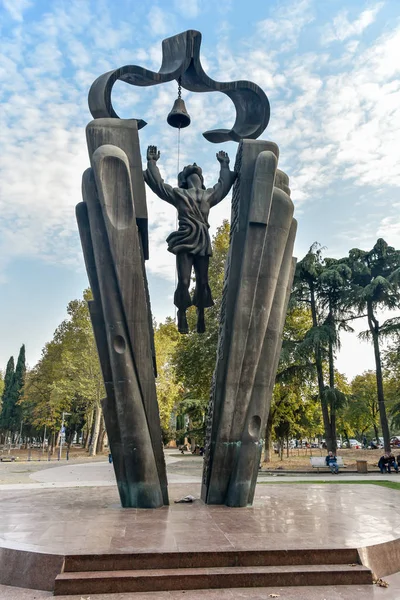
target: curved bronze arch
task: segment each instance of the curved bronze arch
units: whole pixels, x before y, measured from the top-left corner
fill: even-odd
[[[200,60],[201,33],[195,30],[189,30],[162,41],[163,60],[160,70],[156,72],[134,65],[128,65],[106,73],[97,78],[92,85],[89,92],[89,108],[94,118],[109,117],[119,118],[111,103],[111,94],[114,83],[118,80],[137,86],[152,86],[167,82],[181,77],[181,84],[183,88],[193,92],[213,92],[218,91],[227,95],[233,101],[236,111],[236,121],[231,129],[217,129],[204,132],[203,136],[212,143],[219,143],[229,141],[239,141],[243,139],[257,139],[268,125],[270,114],[270,106],[267,96],[259,86],[249,81],[219,82],[212,79],[204,72]],[[147,124],[143,119],[137,119],[139,129]]]

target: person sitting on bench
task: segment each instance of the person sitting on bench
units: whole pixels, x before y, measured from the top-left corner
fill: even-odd
[[[399,469],[393,454],[389,452],[386,452],[380,459],[378,463],[378,466],[382,474],[386,472],[391,473],[391,469],[393,468],[397,473]]]
[[[339,472],[339,468],[337,462],[337,458],[333,453],[332,451],[329,451],[328,455],[327,455],[325,460],[327,465],[330,469],[332,473],[336,474]]]

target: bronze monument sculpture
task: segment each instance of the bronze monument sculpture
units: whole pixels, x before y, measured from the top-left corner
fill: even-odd
[[[145,181],[157,195],[177,208],[179,228],[167,238],[168,248],[176,257],[179,278],[174,300],[178,310],[178,328],[181,333],[187,333],[186,309],[193,303],[198,311],[197,332],[204,332],[204,309],[213,303],[208,281],[208,263],[212,253],[208,221],[209,210],[227,195],[233,183],[230,246],[225,275],[216,366],[211,389],[202,490],[202,497],[206,503],[245,506],[252,503],[265,427],[279,358],[283,328],[295,262],[292,256],[296,227],[287,176],[277,168],[279,152],[274,142],[256,141],[268,124],[270,112],[268,99],[260,87],[250,81],[216,82],[205,74],[200,61],[201,34],[193,29],[163,40],[163,61],[158,73],[133,65],[126,66],[101,75],[93,84],[89,93],[89,107],[94,119],[87,127],[87,140],[91,167],[83,175],[83,199],[76,211],[85,261],[93,296],[89,306],[106,390],[103,410],[122,507],[153,508],[168,504],[168,491],[155,384],[156,370],[151,310],[144,261],[149,257]],[[160,154],[154,145],[147,150],[147,169],[143,174],[138,131],[147,124],[142,119],[120,119],[111,104],[112,85],[118,80],[137,86],[157,85],[175,79],[179,84],[179,94],[167,121],[174,127],[189,126],[190,119],[180,95],[180,87],[193,92],[223,92],[234,102],[237,118],[231,128],[203,132],[204,137],[212,143],[239,142],[234,171],[230,171],[228,154],[221,151],[216,155],[221,167],[219,182],[212,188],[205,190],[201,168],[194,163],[185,167],[179,175],[177,188],[164,183],[156,166]],[[192,300],[189,290],[192,267],[195,273],[196,285]]]
[[[188,325],[186,315],[186,311],[192,304],[198,308],[197,333],[205,332],[204,309],[213,305],[212,295],[208,281],[208,271],[209,259],[212,254],[208,217],[211,208],[223,200],[232,187],[235,177],[235,173],[229,169],[229,156],[223,151],[218,152],[216,156],[221,165],[219,181],[213,188],[205,189],[202,170],[196,163],[186,166],[178,175],[178,188],[174,188],[164,182],[157,166],[160,153],[155,146],[149,146],[147,153],[147,169],[144,173],[145,181],[149,186],[160,198],[173,205],[178,210],[178,231],[171,233],[167,239],[168,250],[176,256],[178,283],[174,296],[174,303],[178,309],[177,315],[179,333],[188,333]],[[195,289],[192,301],[189,291],[192,267],[195,273]]]

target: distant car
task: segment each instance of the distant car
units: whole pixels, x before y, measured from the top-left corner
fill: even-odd
[[[400,446],[400,436],[393,436],[390,440],[390,445],[393,446],[397,447]]]
[[[348,447],[355,449],[361,449],[362,447],[362,445],[358,440],[354,439],[349,439],[349,442],[345,442],[343,445],[343,447],[349,448]]]

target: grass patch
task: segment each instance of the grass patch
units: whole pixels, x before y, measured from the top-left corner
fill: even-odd
[[[363,480],[355,481],[339,481],[317,480],[306,480],[304,481],[259,481],[257,485],[278,484],[313,484],[344,485],[348,484],[355,485],[363,485],[367,484],[371,485],[375,485],[392,489],[400,490],[400,482],[376,481]]]

